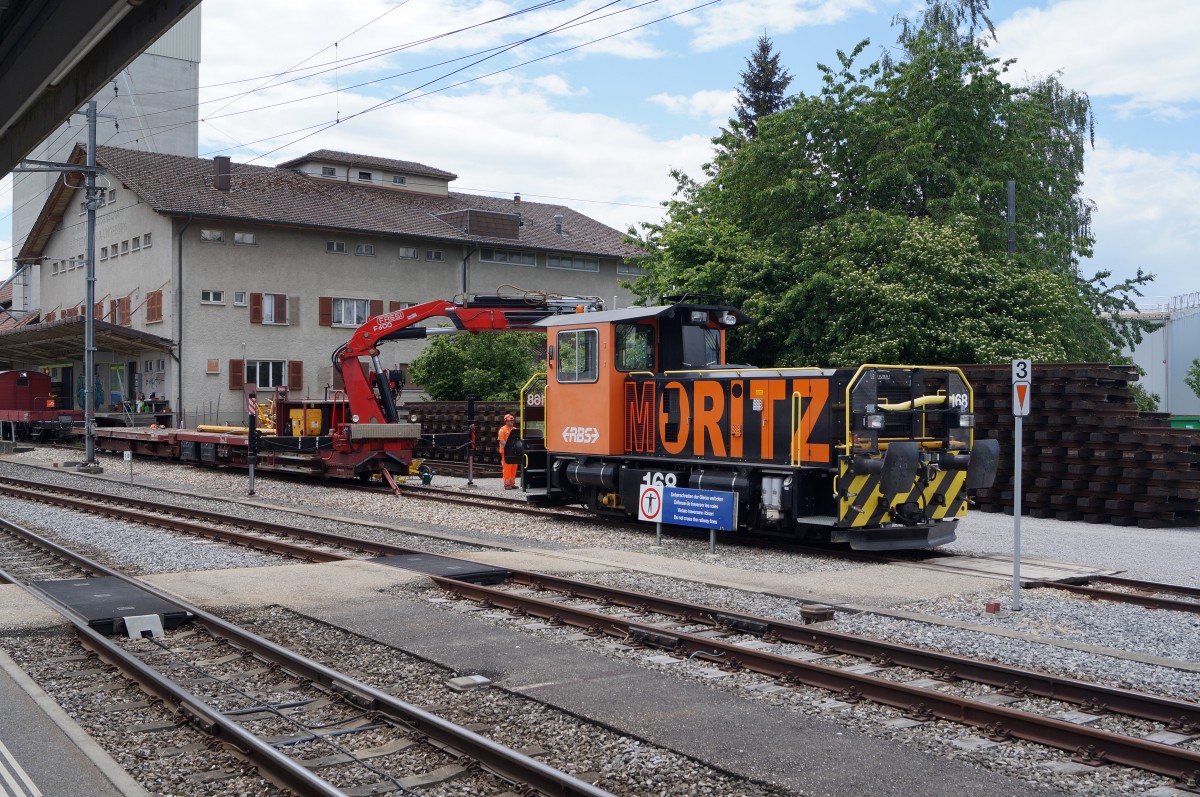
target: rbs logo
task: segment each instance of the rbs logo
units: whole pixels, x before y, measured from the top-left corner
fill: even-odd
[[[565,442],[582,443],[588,444],[593,443],[600,438],[599,431],[594,427],[584,427],[570,426],[565,428],[562,433],[562,437]]]

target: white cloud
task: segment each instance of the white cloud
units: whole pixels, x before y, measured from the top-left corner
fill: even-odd
[[[694,48],[703,53],[723,47],[757,39],[765,31],[769,34],[788,33],[800,27],[826,25],[842,21],[856,13],[875,11],[877,4],[871,0],[740,0],[736,2],[723,2],[681,19],[680,23],[692,29]]]
[[[1020,10],[997,27],[997,51],[1005,57],[1018,57],[1017,71],[1040,76],[1063,70],[1065,83],[1096,98],[1125,99],[1120,108],[1125,114],[1148,111],[1170,118],[1182,115],[1179,106],[1200,100],[1200,48],[1195,47],[1200,31],[1200,5],[1191,0],[1143,0],[1134,6],[1124,0],[1057,0],[1044,9],[1028,8]]]
[[[587,94],[587,89],[582,89],[577,91],[572,89],[567,79],[559,75],[548,75],[536,78],[531,81],[533,85],[546,94],[560,96],[581,96]]]
[[[567,112],[554,107],[549,96],[511,79],[470,94],[437,95],[374,112],[330,129],[313,138],[291,143],[283,135],[258,146],[259,151],[281,148],[255,163],[268,166],[321,147],[412,160],[459,174],[451,189],[492,191],[508,195],[519,193],[533,201],[559,202],[621,230],[633,223],[661,218],[660,202],[670,197],[675,185],[668,172],[673,167],[695,174],[712,153],[707,136],[691,135],[669,140],[655,140],[638,125],[604,114]],[[306,104],[289,105],[270,123],[273,130],[295,129],[328,118],[326,106]],[[236,139],[253,140],[262,126],[255,113],[220,120],[221,128]],[[225,140],[214,137],[206,124],[201,126],[201,152],[226,146]],[[343,114],[373,101],[369,98],[344,93],[341,99]],[[246,162],[250,157],[234,153],[234,162]]]
[[[1139,267],[1157,276],[1145,293],[1168,296],[1200,291],[1200,274],[1197,269],[1200,246],[1200,204],[1195,200],[1200,194],[1200,155],[1193,153],[1158,154],[1118,145],[1104,139],[1098,139],[1096,149],[1089,156],[1084,195],[1093,199],[1098,207],[1092,224],[1097,240],[1096,255],[1084,268],[1111,270],[1118,280],[1133,276]]]
[[[716,126],[724,125],[732,114],[737,100],[737,92],[733,90],[702,90],[687,96],[661,93],[647,98],[648,102],[661,106],[672,113],[704,120]]]

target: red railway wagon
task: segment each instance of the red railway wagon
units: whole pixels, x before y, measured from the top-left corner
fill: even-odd
[[[65,410],[58,407],[59,399],[54,395],[51,377],[37,370],[0,371],[0,426],[4,427],[1,431],[16,439],[50,439],[71,434],[82,422],[82,412],[78,410]]]

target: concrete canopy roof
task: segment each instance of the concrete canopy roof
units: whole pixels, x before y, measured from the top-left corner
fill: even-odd
[[[132,2],[128,0],[9,0],[0,3],[0,174],[9,170],[102,86],[198,4],[200,0],[156,0],[152,2]]]
[[[12,362],[42,362],[58,360],[82,360],[84,352],[85,320],[82,316],[45,323],[33,324],[0,331],[0,359]],[[149,350],[168,352],[172,349],[171,341],[157,336],[101,321],[95,321],[95,342],[97,351],[132,356],[137,356]]]

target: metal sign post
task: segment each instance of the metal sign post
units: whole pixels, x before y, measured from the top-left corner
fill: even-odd
[[[248,496],[255,496],[255,466],[257,458],[258,447],[256,383],[246,383],[244,387],[247,403],[248,418],[247,441],[248,485]]]
[[[466,486],[471,487],[475,486],[473,479],[474,455],[476,448],[476,428],[475,405],[476,398],[473,396],[468,396],[467,401],[467,419],[469,427],[468,454],[468,470]]]
[[[662,539],[662,493],[663,487],[658,485],[643,485],[640,490],[639,501],[639,520],[654,522],[656,526],[656,543],[651,550],[663,550]]]
[[[1021,611],[1020,588],[1022,491],[1022,480],[1023,417],[1028,415],[1030,410],[1032,365],[1030,359],[1012,361],[1013,408],[1014,420],[1014,446],[1015,450],[1014,463],[1014,544],[1013,567],[1013,590],[1012,611]]]

